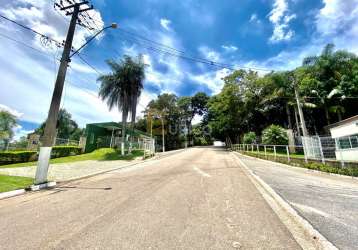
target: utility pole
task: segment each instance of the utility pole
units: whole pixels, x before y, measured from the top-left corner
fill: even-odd
[[[92,9],[93,9],[93,6],[81,10],[80,6],[84,4],[88,4],[88,1],[84,1],[82,2],[60,8],[63,10],[73,9],[73,11],[66,14],[67,15],[72,15],[71,20],[66,39],[55,84],[50,107],[47,118],[43,136],[39,156],[35,180],[35,184],[39,184],[47,182],[47,176],[52,147],[53,146],[56,134],[56,129],[59,111],[63,89],[68,65],[70,61],[70,56],[74,34],[76,26],[78,19],[78,13]]]
[[[308,134],[306,126],[304,117],[300,100],[300,98],[296,82],[297,81],[293,80],[294,89],[295,93],[295,96],[297,104],[298,111],[300,119],[302,131],[304,137],[308,137]]]

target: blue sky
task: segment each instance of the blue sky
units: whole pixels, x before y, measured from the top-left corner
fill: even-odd
[[[300,65],[305,56],[319,54],[323,46],[329,42],[335,43],[338,49],[347,49],[358,54],[358,0],[240,0],[211,1],[207,0],[184,0],[175,2],[163,0],[92,0],[95,10],[90,12],[99,28],[114,22],[119,24],[120,30],[109,30],[84,49],[83,57],[100,72],[109,72],[105,59],[117,59],[124,54],[133,55],[143,54],[145,62],[147,63],[145,88],[139,104],[139,115],[146,104],[158,94],[166,92],[174,93],[179,96],[192,94],[198,91],[203,91],[211,95],[218,93],[222,87],[221,78],[230,73],[230,69],[221,69],[148,50],[148,43],[138,43],[121,31],[121,28],[182,51],[189,55],[232,65],[236,68],[257,68],[269,70],[280,70],[291,69]],[[45,43],[32,33],[0,19],[0,75],[0,108],[8,110],[17,115],[21,122],[17,132],[19,136],[32,130],[46,118],[61,50],[50,44]],[[75,120],[82,126],[89,122],[116,121],[120,120],[120,113],[115,110],[109,112],[105,104],[97,98],[98,84],[96,80],[99,74],[77,58],[73,58],[68,74],[62,102],[62,106],[71,112]],[[68,25],[68,18],[53,9],[53,0],[0,0],[0,13],[58,40],[63,41]],[[74,46],[79,47],[92,34],[82,27],[77,27]],[[34,47],[36,50],[28,48],[24,44]],[[260,74],[267,72],[260,69]],[[9,37],[18,41],[14,42]]]

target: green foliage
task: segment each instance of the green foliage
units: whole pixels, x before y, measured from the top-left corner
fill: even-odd
[[[54,146],[52,149],[51,154],[51,158],[55,158],[68,156],[77,155],[82,153],[82,149],[80,147],[74,146]]]
[[[3,151],[5,152],[0,152],[0,165],[10,164],[14,163],[18,163],[36,161],[39,154],[35,151]],[[81,154],[82,150],[80,147],[72,146],[53,146],[51,154],[51,158],[55,158],[74,155]]]
[[[80,137],[84,134],[85,129],[83,129],[79,128],[77,123],[76,121],[72,119],[72,115],[65,109],[60,109],[58,118],[57,131],[57,138],[65,139],[76,140],[78,141]],[[46,123],[44,121],[35,131],[36,134],[43,135]]]
[[[79,161],[92,160],[104,161],[111,160],[131,160],[137,157],[143,156],[143,150],[132,150],[131,154],[127,154],[123,156],[122,156],[118,150],[111,148],[102,148],[100,149],[94,150],[93,152],[89,153],[72,156],[62,157],[58,158],[54,158],[50,160],[50,164],[65,163],[70,163]],[[5,165],[0,166],[0,168],[14,168],[21,167],[32,166],[36,165],[37,162],[23,162],[25,163],[20,163]]]
[[[275,124],[292,129],[296,134],[300,132],[298,128],[299,121],[296,120],[297,112],[297,106],[295,94],[295,87],[299,92],[307,127],[309,132],[324,133],[324,127],[330,122],[335,122],[357,114],[358,99],[354,97],[358,96],[358,60],[357,56],[346,51],[335,51],[333,45],[327,45],[320,55],[306,58],[302,66],[291,71],[275,72],[260,76],[254,71],[237,70],[223,78],[224,85],[220,93],[212,97],[208,103],[208,112],[206,120],[213,132],[213,137],[223,140],[229,136],[234,143],[245,133],[251,131],[258,133],[271,124]]]
[[[288,143],[288,138],[287,133],[285,129],[277,125],[270,125],[270,126],[263,130],[262,133],[262,141],[264,144],[275,145],[287,145]]]
[[[3,142],[4,144],[4,148],[6,148],[10,140],[12,139],[13,135],[13,130],[17,125],[17,121],[16,117],[9,112],[4,110],[0,110],[0,143]]]
[[[245,134],[244,133],[243,142],[245,144],[251,144],[255,142],[256,140],[256,133],[254,132],[249,132]]]
[[[10,164],[13,163],[17,163],[33,161],[37,160],[37,152],[35,151],[3,151],[5,152],[0,152],[0,165]]]

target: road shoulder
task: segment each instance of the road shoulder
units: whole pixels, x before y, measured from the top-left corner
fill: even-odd
[[[253,183],[266,201],[288,229],[291,233],[295,239],[301,246],[304,249],[338,249],[315,229],[308,221],[303,218],[282,198],[267,184],[258,176],[254,174],[238,156],[242,154],[235,152],[230,153],[234,156],[238,163],[245,171],[248,177]]]

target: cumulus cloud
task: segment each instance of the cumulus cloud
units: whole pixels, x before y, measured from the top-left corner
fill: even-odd
[[[358,53],[358,47],[357,43],[358,35],[358,0],[347,0],[343,1],[337,0],[323,0],[324,6],[319,11],[316,16],[315,22],[317,31],[321,39],[328,40],[335,43],[337,47],[342,48],[348,49],[353,52]]]
[[[271,42],[277,42],[286,40],[290,40],[293,36],[294,35],[294,31],[289,28],[289,25],[290,21],[296,18],[296,14],[289,14],[288,8],[288,4],[287,0],[275,0],[274,5],[273,3],[273,8],[269,14],[269,17],[268,15],[270,21],[273,25],[273,33],[270,39]]]
[[[170,27],[171,21],[167,19],[163,18],[161,20],[160,18],[160,23],[163,28],[169,31],[170,29],[171,31]]]

